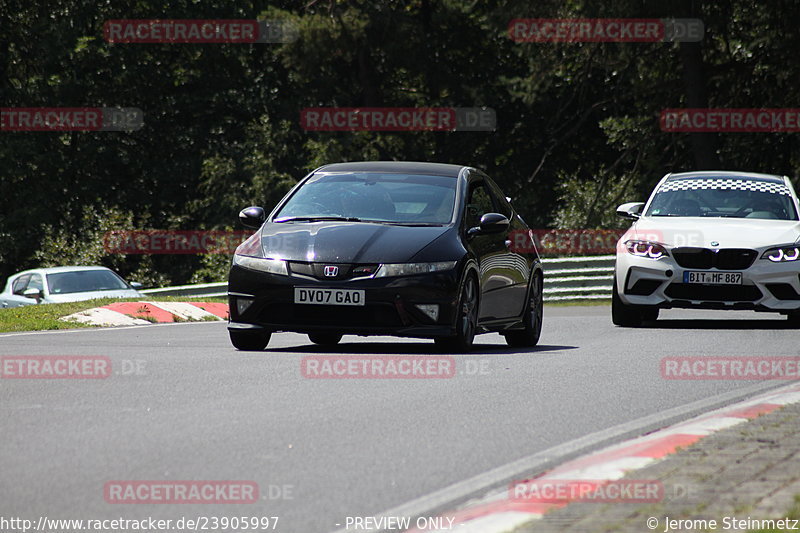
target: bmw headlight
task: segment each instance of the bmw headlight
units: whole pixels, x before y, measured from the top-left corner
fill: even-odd
[[[658,259],[669,255],[665,247],[660,244],[647,241],[633,240],[628,240],[625,244],[628,253],[640,257],[646,257],[652,259]]]
[[[276,259],[269,259],[238,255],[234,255],[233,262],[236,265],[253,270],[256,270],[273,274],[288,275],[287,265],[285,261]]]
[[[767,259],[773,262],[792,262],[800,259],[800,247],[796,246],[785,246],[783,247],[779,247],[768,249],[762,254],[761,259]]]
[[[374,277],[388,277],[403,276],[436,272],[450,270],[456,266],[457,261],[449,261],[445,262],[417,263],[407,263],[383,264],[376,273]]]

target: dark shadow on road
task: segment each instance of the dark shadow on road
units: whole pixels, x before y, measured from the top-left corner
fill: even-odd
[[[289,353],[330,354],[377,355],[414,355],[418,354],[467,356],[474,355],[497,355],[537,353],[576,349],[576,346],[549,345],[540,345],[530,348],[515,348],[498,344],[474,344],[472,350],[466,354],[458,354],[439,351],[433,343],[373,342],[366,342],[352,343],[345,342],[332,346],[326,346],[311,344],[292,347],[272,348],[267,348],[265,352]]]
[[[791,325],[789,321],[785,319],[776,319],[754,320],[748,319],[734,320],[712,319],[660,319],[654,322],[646,322],[641,329],[663,329],[726,330],[763,330],[800,329],[796,326]]]

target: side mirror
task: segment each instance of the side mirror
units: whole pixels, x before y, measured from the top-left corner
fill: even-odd
[[[636,220],[641,217],[641,212],[645,204],[642,202],[632,202],[620,205],[616,210],[617,215],[623,218]]]
[[[24,297],[34,299],[38,302],[44,297],[44,291],[40,289],[30,288],[25,290],[22,294]]]
[[[239,219],[242,225],[248,228],[259,229],[266,219],[266,213],[262,207],[254,206],[243,209],[239,214]]]
[[[130,282],[129,285],[134,289],[138,290],[143,288],[143,284],[139,282]]]
[[[503,232],[509,228],[510,222],[506,216],[499,213],[486,213],[481,217],[479,226],[471,228],[467,232],[470,236],[482,234],[494,234]]]

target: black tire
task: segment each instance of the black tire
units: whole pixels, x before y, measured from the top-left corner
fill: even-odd
[[[616,276],[614,275],[612,291],[612,321],[614,325],[625,327],[640,327],[644,319],[643,313],[636,307],[624,304],[621,300],[618,293]]]
[[[260,351],[265,349],[269,342],[271,337],[271,332],[255,331],[229,331],[229,334],[232,345],[237,349],[243,351]]]
[[[800,311],[792,311],[787,314],[787,319],[790,326],[793,327],[800,328]]]
[[[308,334],[309,340],[313,343],[320,345],[327,346],[332,346],[338,344],[342,338],[343,334],[328,333],[322,332],[324,333],[312,333]]]
[[[648,322],[652,322],[657,321],[659,314],[660,309],[656,308],[647,308],[642,311],[642,317],[643,321]]]
[[[472,347],[477,327],[479,296],[478,282],[473,274],[468,274],[460,290],[458,309],[459,313],[456,324],[456,335],[449,337],[442,337],[434,339],[436,345],[440,350],[458,353],[468,352]]]
[[[542,276],[537,273],[532,279],[530,288],[523,316],[524,329],[520,330],[510,331],[504,334],[507,344],[513,347],[531,347],[536,346],[539,340],[541,332],[543,316],[543,285]]]

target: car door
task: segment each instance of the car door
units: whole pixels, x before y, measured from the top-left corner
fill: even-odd
[[[46,292],[44,284],[42,275],[37,273],[33,273],[30,278],[28,282],[27,286],[25,290],[34,289],[38,290],[40,295],[40,302],[45,298]]]
[[[9,308],[36,304],[36,300],[22,296],[27,287],[32,276],[31,272],[17,276],[8,282],[8,292],[2,294],[2,301],[0,301],[0,307],[5,308]]]
[[[526,300],[532,266],[531,261],[525,256],[517,251],[513,245],[513,241],[519,232],[527,233],[527,227],[522,220],[515,212],[510,203],[495,182],[487,177],[486,180],[489,191],[497,208],[497,212],[506,216],[510,222],[508,232],[504,233],[506,246],[504,262],[504,275],[511,280],[509,285],[503,287],[503,299],[511,314],[503,316],[517,316],[521,314]]]
[[[509,251],[506,245],[507,232],[491,234],[467,236],[468,243],[479,263],[481,294],[479,320],[501,319],[514,315],[509,309],[508,303],[502,300],[508,296],[508,290],[513,284],[513,279],[507,275],[505,264]],[[471,228],[479,226],[480,220],[484,214],[498,212],[498,208],[487,183],[482,176],[478,176],[470,181],[464,215],[464,223],[465,231]]]

